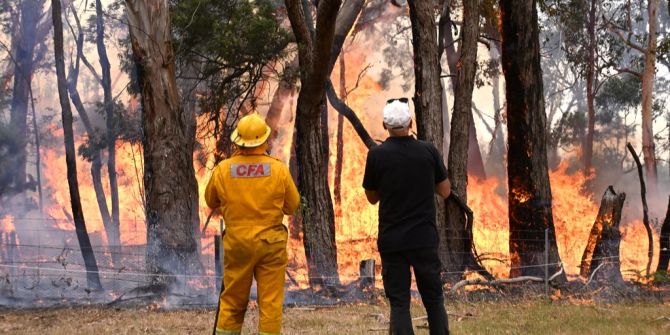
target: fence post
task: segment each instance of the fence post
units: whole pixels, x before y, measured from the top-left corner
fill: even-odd
[[[544,255],[545,279],[545,293],[548,297],[549,293],[549,287],[548,283],[549,273],[548,274],[549,268],[549,228],[545,229],[544,239],[545,245]]]
[[[221,289],[222,279],[221,255],[221,235],[217,234],[214,237],[214,244],[215,252],[214,250],[215,266],[215,273],[216,289],[218,293]]]

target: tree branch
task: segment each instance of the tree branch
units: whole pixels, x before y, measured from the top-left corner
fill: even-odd
[[[643,77],[642,76],[642,73],[635,71],[629,68],[619,68],[616,70],[622,73],[628,73],[638,77],[639,78]]]
[[[360,120],[352,109],[341,100],[340,100],[335,91],[332,83],[330,79],[326,82],[326,93],[328,97],[328,100],[333,107],[341,114],[348,119],[352,126],[368,149],[377,146],[375,142],[371,137]]]
[[[608,31],[617,36],[627,45],[632,48],[644,54],[646,54],[647,50],[645,48],[631,40],[630,35],[631,35],[629,32],[628,36],[624,36],[623,32],[620,28],[615,26],[615,25],[608,21],[606,21],[606,25],[608,29]]]

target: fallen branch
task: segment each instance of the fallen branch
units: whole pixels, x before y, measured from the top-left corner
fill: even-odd
[[[478,279],[464,280],[460,281],[453,286],[450,291],[454,293],[459,289],[466,286],[473,285],[493,286],[497,286],[503,284],[508,284],[515,283],[532,281],[533,282],[544,282],[544,278],[532,276],[520,276],[515,278],[492,280],[486,280]],[[562,264],[560,270],[551,276],[547,281],[552,281],[563,273],[564,271]]]
[[[643,224],[646,230],[648,238],[648,260],[646,268],[646,276],[649,276],[650,272],[651,265],[653,257],[653,236],[649,221],[648,208],[646,197],[646,188],[643,176],[642,164],[641,163],[639,157],[631,144],[627,142],[627,147],[632,155],[637,167],[641,190],[641,198],[643,206]]]

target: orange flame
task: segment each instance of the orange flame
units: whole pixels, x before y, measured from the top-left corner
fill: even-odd
[[[15,232],[14,219],[15,218],[11,215],[7,215],[1,219],[0,220],[0,232]]]

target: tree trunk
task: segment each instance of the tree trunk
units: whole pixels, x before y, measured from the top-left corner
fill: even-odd
[[[609,186],[603,195],[599,211],[589,236],[588,242],[582,257],[580,268],[580,275],[585,278],[593,278],[598,281],[610,284],[623,283],[623,278],[621,274],[619,254],[621,236],[619,229],[623,205],[626,197],[625,193],[616,193],[612,186]]]
[[[40,216],[43,214],[44,205],[43,204],[43,193],[41,175],[41,147],[40,143],[39,130],[38,126],[33,94],[32,87],[31,84],[29,88],[30,94],[32,117],[33,135],[35,139],[36,167],[36,178],[38,194],[38,200]]]
[[[454,106],[452,115],[448,164],[449,178],[452,184],[452,191],[467,203],[468,162],[468,158],[471,153],[469,149],[472,119],[472,97],[476,72],[477,48],[479,29],[479,7],[476,0],[463,0],[463,27],[461,37],[459,67],[456,73],[456,79],[454,87]],[[470,262],[472,255],[470,251],[472,247],[471,232],[472,227],[466,227],[471,230],[466,232],[465,216],[461,209],[456,203],[448,201],[446,205],[446,238],[445,242],[448,254],[448,261],[444,264],[451,280],[459,280]]]
[[[666,272],[670,271],[669,265],[670,261],[670,199],[669,197],[668,208],[666,214],[665,219],[661,228],[660,237],[660,249],[659,262],[657,268],[657,272],[665,271]]]
[[[642,77],[642,137],[643,147],[642,152],[644,157],[645,167],[647,178],[651,188],[654,189],[657,181],[657,172],[655,146],[653,128],[653,110],[652,112],[653,99],[654,79],[656,68],[657,33],[658,17],[658,6],[659,0],[648,0],[648,43],[645,51],[644,64],[644,69]]]
[[[546,118],[544,107],[542,72],[540,64],[540,52],[538,18],[535,0],[500,0],[503,42],[502,48],[502,61],[506,85],[508,142],[508,176],[511,273],[509,277],[524,276],[536,276],[543,277],[545,273],[544,259],[545,239],[545,229],[549,234],[549,263],[547,276],[559,271],[560,258],[558,251],[552,213],[552,197],[547,165],[546,132]],[[565,274],[559,280],[565,280]]]
[[[324,90],[323,98],[324,102],[321,106],[320,119],[320,125],[322,137],[322,148],[323,148],[322,152],[323,158],[322,162],[324,162],[327,166],[329,165],[330,149],[329,144],[330,140],[329,135],[328,109],[328,108],[326,95]],[[328,168],[326,171],[326,178],[328,174]]]
[[[68,90],[72,103],[77,111],[86,131],[92,145],[96,147],[97,135],[86,111],[77,88],[80,68],[80,62],[83,55],[84,34],[80,24],[79,18],[71,4],[71,8],[78,28],[77,36],[75,36],[76,48],[77,53],[75,63],[71,65],[67,80]],[[97,202],[103,224],[108,241],[108,245],[112,245],[109,241],[113,241],[114,231],[112,221],[102,183],[102,163],[101,158],[102,154],[102,150],[94,149],[90,151],[91,171],[91,175]],[[111,253],[113,266],[119,265],[120,260],[119,254],[110,249]]]
[[[410,17],[412,28],[412,37],[414,58],[415,90],[413,100],[415,109],[417,128],[417,132],[419,139],[429,142],[439,150],[443,148],[443,139],[442,90],[440,77],[441,73],[436,35],[436,29],[434,21],[432,1],[424,1],[408,0]],[[448,266],[453,249],[449,242],[450,228],[445,223],[445,203],[436,197],[436,223],[440,240],[439,253],[443,266]]]
[[[469,123],[468,146],[468,173],[475,177],[482,179],[486,179],[486,171],[485,171],[483,159],[479,145],[474,119],[473,113],[471,110],[468,117],[470,119]]]
[[[335,240],[334,212],[330,195],[327,177],[327,164],[323,164],[322,131],[319,118],[324,101],[310,109],[302,109],[299,101],[296,119],[297,126],[296,153],[299,173],[298,174],[300,193],[307,202],[305,210],[301,213],[303,234],[310,284],[313,287],[321,286],[330,287],[339,283],[339,276],[337,270],[337,248]],[[313,117],[314,113],[318,117]]]
[[[595,33],[596,27],[596,11],[599,2],[595,0],[591,0],[591,5],[587,25],[589,39],[588,46],[589,55],[587,67],[586,79],[587,111],[588,123],[586,141],[583,154],[583,158],[584,170],[587,176],[591,173],[593,153],[595,122],[595,108],[594,104],[595,96],[595,92],[596,72],[595,74],[596,52],[598,46]]]
[[[306,21],[310,13],[305,13],[299,0],[286,0],[287,11],[298,46],[301,81],[301,88],[298,98],[296,116],[296,151],[298,170],[298,186],[304,201],[302,215],[303,236],[310,284],[313,288],[321,286],[328,288],[339,284],[339,276],[337,270],[337,253],[335,239],[334,215],[327,177],[327,164],[324,160],[323,135],[320,118],[325,102],[325,87],[329,74],[329,67],[335,32],[335,24],[341,0],[322,0],[317,4],[316,25],[313,36]]]
[[[198,208],[198,192],[192,160],[195,141],[195,120],[193,115],[184,112],[180,104],[175,76],[175,65],[171,39],[171,30],[168,1],[126,0],[133,55],[137,69],[142,101],[142,123],[144,131],[143,143],[144,153],[144,180],[146,203],[147,239],[146,266],[149,273],[153,274],[152,287],[167,288],[177,279],[169,275],[200,273],[201,267],[194,226],[199,227]]]
[[[289,170],[298,189],[300,189],[298,175],[299,177],[297,158],[296,152],[297,130],[297,122],[293,129],[291,141],[289,164]],[[292,239],[296,240],[300,240],[300,234],[302,231],[302,217],[299,215],[295,215],[290,218],[289,225],[289,235]]]
[[[448,0],[444,2],[440,20],[440,26],[439,30],[442,38],[438,42],[439,53],[446,52],[447,63],[449,69],[452,87],[456,96],[457,77],[459,70],[459,62],[463,48],[463,31],[459,44],[459,49],[456,51],[456,41],[454,41],[453,36],[450,5],[451,1]],[[470,175],[480,178],[486,178],[485,170],[480,148],[478,143],[473,113],[470,109],[469,116],[468,147],[468,156],[463,158],[467,160],[467,170]],[[444,112],[445,116],[449,112],[445,110]],[[475,20],[478,25],[479,20]],[[477,31],[480,31],[478,26]],[[446,139],[444,141],[451,141]]]
[[[14,56],[16,60],[11,104],[10,121],[10,127],[15,131],[18,138],[21,142],[21,146],[20,154],[16,156],[13,166],[13,184],[19,190],[24,189],[26,184],[26,166],[27,162],[26,141],[28,137],[27,124],[28,105],[30,96],[30,88],[34,66],[34,54],[36,43],[38,22],[42,11],[43,1],[37,0],[23,0],[20,5],[21,17],[20,31],[17,35],[19,39],[14,45],[16,46],[16,52]]]
[[[627,142],[627,148],[630,152],[636,164],[640,184],[641,200],[643,208],[643,224],[645,228],[647,234],[648,240],[648,261],[646,267],[646,275],[648,276],[650,273],[651,265],[653,257],[653,235],[648,213],[648,206],[646,198],[646,185],[644,180],[642,164],[641,163],[638,155],[631,144]]]
[[[112,233],[112,221],[103,187],[101,169],[102,171],[101,150],[94,149],[90,154],[91,166],[91,174],[97,202],[104,228],[108,238],[108,244]],[[68,83],[68,89],[72,103],[75,107],[90,139],[90,141],[95,142],[96,134],[90,121],[86,110],[81,99],[77,89],[78,67],[71,68]],[[114,259],[114,253],[112,253],[113,263],[117,265],[117,259]]]
[[[89,288],[97,290],[102,288],[99,277],[97,264],[86,228],[79,192],[76,165],[76,156],[72,123],[73,119],[69,103],[66,79],[63,46],[63,37],[62,14],[61,4],[60,0],[52,0],[52,15],[54,30],[54,43],[55,61],[57,76],[57,82],[59,99],[62,111],[62,119],[64,134],[64,141],[66,154],[67,176],[72,212],[75,224],[76,233],[84,261],[87,274],[87,283]]]
[[[106,120],[106,139],[108,155],[107,167],[110,186],[111,204],[112,211],[111,214],[112,220],[109,231],[107,231],[108,243],[112,250],[112,254],[115,259],[115,264],[119,261],[118,257],[113,255],[118,254],[117,250],[120,245],[119,197],[117,177],[115,165],[116,157],[116,122],[114,112],[114,103],[112,95],[110,65],[104,41],[104,18],[101,0],[96,0],[95,4],[96,12],[96,45],[102,72],[102,85],[104,96],[104,108]]]
[[[336,216],[341,216],[341,205],[342,201],[341,182],[343,163],[343,149],[344,144],[343,139],[343,131],[344,117],[342,113],[338,113],[337,122],[336,145],[336,156],[334,182],[334,203]],[[345,103],[347,98],[346,79],[346,67],[344,53],[339,58],[339,69],[340,73],[339,80],[340,87],[339,88],[341,100]]]

